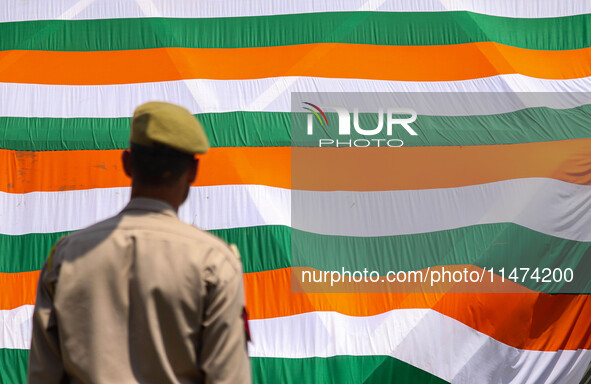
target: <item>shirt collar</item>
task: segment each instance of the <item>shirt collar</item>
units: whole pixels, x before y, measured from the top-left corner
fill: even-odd
[[[159,212],[166,215],[174,217],[178,217],[173,207],[165,201],[151,198],[139,197],[135,197],[137,198],[132,198],[125,208],[121,211],[124,212],[134,210],[148,211],[155,212]]]

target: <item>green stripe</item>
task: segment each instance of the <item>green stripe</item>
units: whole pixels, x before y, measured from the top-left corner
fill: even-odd
[[[380,135],[371,136],[375,139],[401,138],[406,146],[437,146],[509,144],[587,138],[591,137],[591,125],[589,121],[591,105],[562,110],[543,108],[531,108],[502,114],[478,116],[420,116],[410,125],[419,135],[411,136],[402,128],[395,125],[392,137],[385,136],[385,127]],[[130,118],[42,118],[0,117],[0,148],[15,150],[103,150],[128,148]],[[271,147],[292,145],[291,127],[298,128],[293,140],[299,143],[307,139],[307,145],[318,146],[318,138],[345,139],[337,136],[338,119],[336,113],[327,113],[328,127],[315,125],[314,135],[310,140],[306,135],[307,113],[271,112],[241,112],[213,113],[196,115],[202,122],[213,147]],[[360,114],[360,127],[368,129],[378,126],[376,114]],[[353,130],[352,139],[366,139],[368,136],[360,136]]]
[[[128,148],[129,136],[130,118],[38,118],[0,117],[0,148],[16,150],[92,150],[123,149]],[[196,115],[201,121],[213,147],[270,146],[291,146],[290,130],[291,118],[289,113],[245,112],[229,112],[227,113],[213,113]]]
[[[396,383],[441,384],[448,382],[427,372],[395,358],[387,356],[348,356],[342,355],[328,358],[304,358],[298,359],[276,358],[264,358],[256,357],[251,359],[253,378],[253,383],[270,383],[295,384],[306,383],[373,384]]]
[[[28,363],[29,350],[15,349],[6,349],[0,348],[0,383],[5,384],[13,384],[26,383]]]
[[[521,285],[536,291],[548,293],[581,294],[591,293],[591,282],[588,278],[588,272],[591,268],[591,242],[581,242],[563,239],[540,233],[513,223],[498,223],[477,225],[450,230],[408,235],[377,237],[354,237],[321,235],[292,230],[292,266],[312,267],[326,271],[362,271],[366,268],[370,272],[375,269],[383,277],[390,271],[413,271],[424,270],[432,266],[469,264],[488,269],[493,268],[496,275],[501,268],[505,269],[504,275],[507,280],[513,269],[529,268],[531,273],[538,267],[540,280],[528,279],[516,281]],[[542,282],[543,268],[559,269],[572,268],[574,277],[572,282]],[[523,271],[519,271],[517,276],[523,276]]]
[[[236,244],[240,250],[245,272],[255,272],[290,267],[290,242],[291,238],[290,228],[282,226],[259,226],[217,230],[209,231],[220,237],[229,243]],[[40,270],[54,243],[63,236],[73,232],[44,233],[38,233],[19,235],[10,235],[0,234],[0,273],[14,273]]]
[[[309,358],[297,359],[275,358],[263,358],[257,357],[251,358],[253,383],[277,383],[280,377],[280,382],[285,384],[316,383],[349,383],[353,384],[362,383],[368,384],[372,383],[379,384],[395,382],[426,384],[442,384],[447,382],[418,368],[397,359],[387,356],[337,356],[328,358]],[[13,349],[0,349],[0,383],[11,384],[26,383],[29,350]]]
[[[493,16],[461,11],[447,12],[341,12],[247,17],[184,19],[180,18],[150,18],[83,20],[50,20],[0,23],[0,36],[11,36],[0,40],[0,50],[108,51],[171,47],[221,48],[259,47],[317,43],[344,43],[386,45],[441,45],[491,41],[522,48],[546,50],[567,50],[591,47],[590,14],[553,18],[513,18]]]
[[[291,229],[284,226],[264,226],[228,229],[210,231],[228,242],[236,244],[241,252],[244,269],[246,273],[278,269],[293,266],[306,266],[328,271],[345,269],[351,271],[367,269],[379,271],[382,276],[389,271],[409,271],[425,269],[431,266],[470,264],[485,268],[505,268],[507,278],[512,268],[571,268],[574,272],[574,282],[546,283],[528,279],[520,284],[538,291],[550,293],[591,293],[591,281],[585,278],[585,272],[591,270],[591,242],[581,242],[552,237],[509,222],[472,226],[450,230],[419,234],[381,237],[353,237],[320,235]],[[0,272],[22,272],[40,269],[53,243],[67,233],[29,234],[16,236],[0,235]],[[292,259],[292,250],[297,256]]]

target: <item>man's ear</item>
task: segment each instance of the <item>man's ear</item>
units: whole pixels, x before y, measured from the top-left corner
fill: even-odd
[[[131,164],[131,157],[130,159],[131,154],[129,150],[125,150],[122,154],[122,162],[125,174],[131,178],[132,177]]]
[[[189,168],[187,175],[187,181],[190,185],[191,184],[196,180],[199,162],[199,159],[195,158],[192,162]]]

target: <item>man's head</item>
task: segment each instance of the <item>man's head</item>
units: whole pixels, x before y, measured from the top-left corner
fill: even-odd
[[[187,110],[177,105],[161,102],[150,102],[140,106],[136,109],[131,123],[130,150],[123,153],[123,162],[125,171],[132,179],[132,197],[148,197],[157,198],[168,202],[176,208],[186,199],[191,183],[195,180],[198,162],[194,155],[205,153],[209,148],[209,142],[199,121]]]

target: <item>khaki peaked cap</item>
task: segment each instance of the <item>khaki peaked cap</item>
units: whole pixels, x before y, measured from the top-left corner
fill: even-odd
[[[135,110],[131,125],[130,143],[134,143],[148,147],[153,147],[155,143],[165,145],[182,152],[189,154],[201,154],[207,152],[210,145],[204,130],[199,120],[186,109],[177,105],[165,102],[149,102],[138,106]]]

